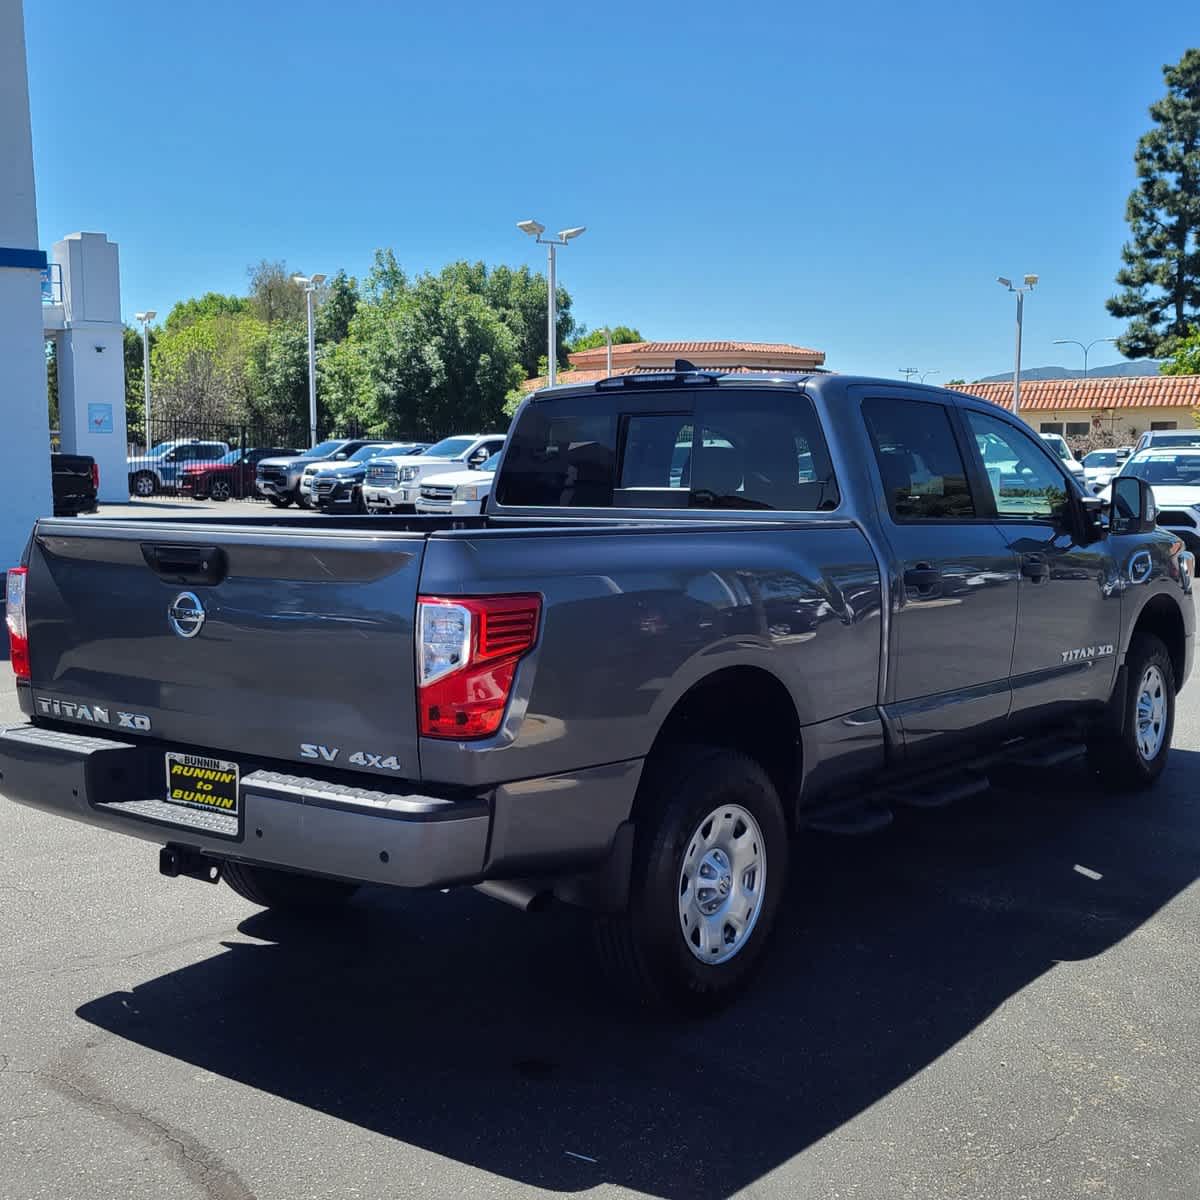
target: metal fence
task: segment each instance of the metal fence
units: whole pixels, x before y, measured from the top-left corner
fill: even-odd
[[[307,423],[282,422],[238,423],[167,419],[150,421],[149,451],[139,443],[131,443],[128,450],[129,493],[142,498],[158,495],[188,495],[226,499],[264,499],[255,488],[256,467],[259,459],[303,453],[310,443]],[[337,438],[428,441],[436,439],[410,437],[402,431],[369,432],[356,426],[346,426],[320,431],[319,442]]]

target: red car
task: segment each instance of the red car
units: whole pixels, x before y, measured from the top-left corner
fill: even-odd
[[[208,462],[194,463],[183,468],[179,477],[179,489],[182,494],[189,494],[196,500],[209,499],[221,501],[255,495],[255,472],[258,461],[265,458],[298,455],[300,451],[284,447],[269,447],[244,450],[235,449],[218,459]]]

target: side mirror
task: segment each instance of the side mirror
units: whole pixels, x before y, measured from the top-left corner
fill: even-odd
[[[1120,476],[1113,480],[1109,528],[1111,534],[1145,533],[1153,530],[1156,525],[1157,511],[1152,489],[1146,481],[1135,476]]]
[[[334,461],[342,461],[346,460],[349,456],[343,452],[338,452],[334,457]]]

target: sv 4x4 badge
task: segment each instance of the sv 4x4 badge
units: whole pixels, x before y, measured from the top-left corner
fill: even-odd
[[[396,771],[401,770],[401,764],[395,755],[384,756],[363,751],[354,751],[345,761],[352,765],[369,767],[383,770]],[[337,761],[342,749],[318,744],[301,744],[300,749],[301,757],[331,764]]]

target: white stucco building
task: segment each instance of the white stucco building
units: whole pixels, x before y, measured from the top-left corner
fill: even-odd
[[[40,271],[47,257],[39,251],[22,0],[0,0],[0,429],[0,477],[3,481],[4,502],[0,509],[0,572],[18,562],[35,519],[51,511],[49,436]]]

